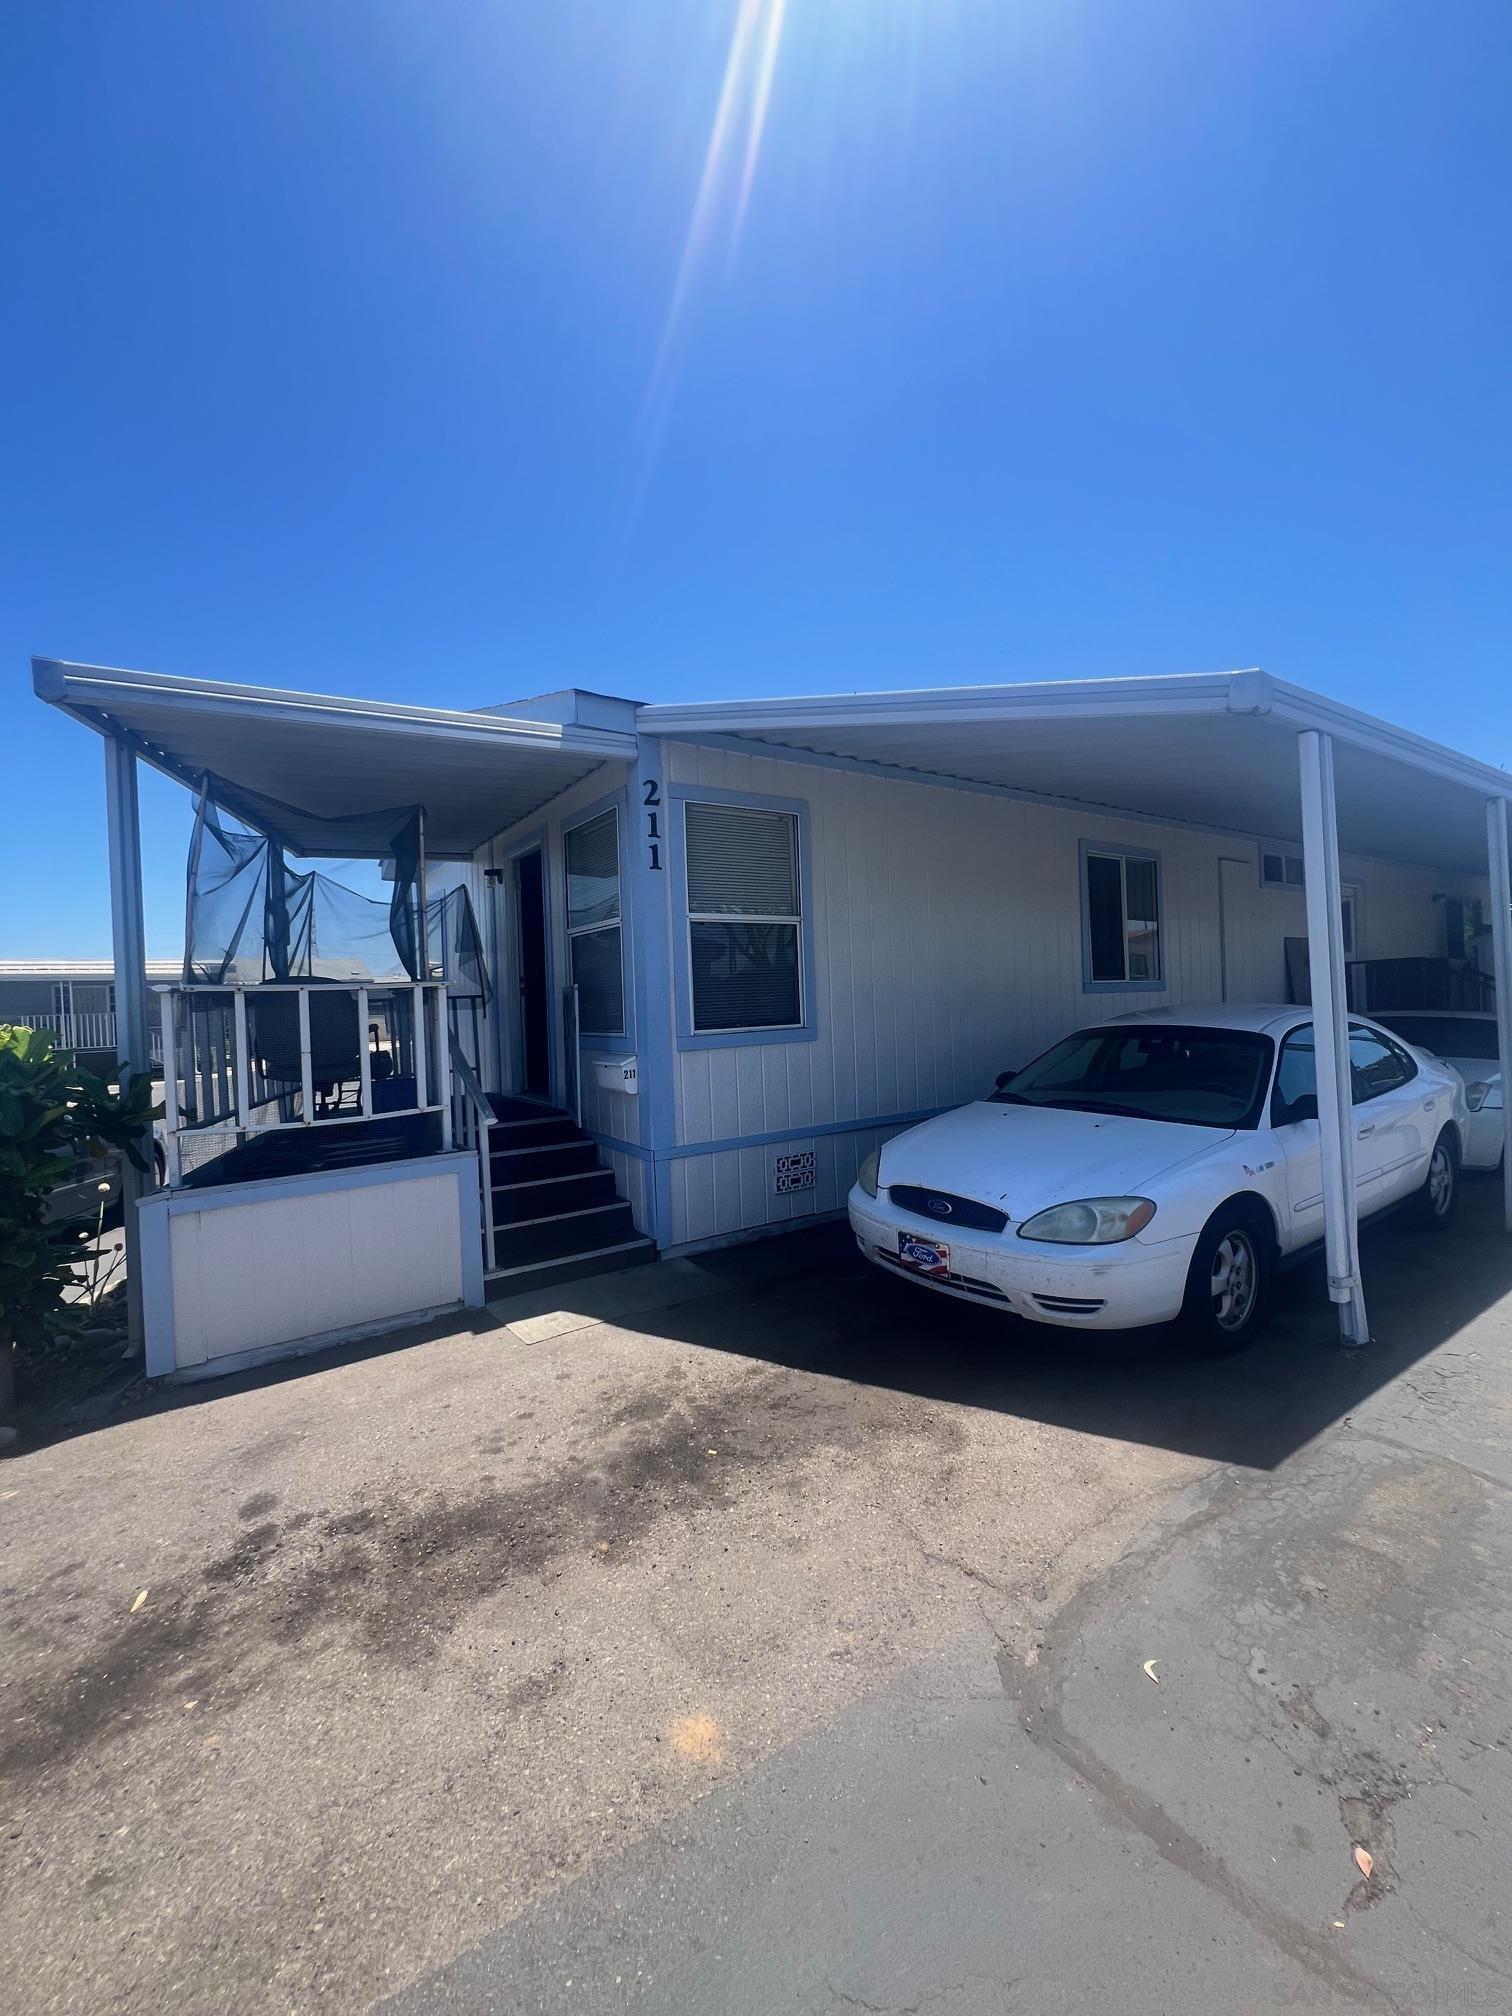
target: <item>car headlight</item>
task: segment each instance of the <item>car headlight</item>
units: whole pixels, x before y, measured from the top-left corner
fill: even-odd
[[[1118,1243],[1134,1237],[1152,1221],[1157,1208],[1151,1199],[1136,1197],[1101,1197],[1070,1202],[1051,1207],[1028,1219],[1018,1230],[1018,1236],[1057,1243],[1090,1244]]]
[[[1475,1081],[1466,1085],[1466,1102],[1470,1111],[1477,1112],[1484,1106],[1492,1089],[1488,1081]]]
[[[858,1184],[867,1195],[875,1199],[878,1194],[879,1151],[874,1151],[863,1160],[858,1175]]]

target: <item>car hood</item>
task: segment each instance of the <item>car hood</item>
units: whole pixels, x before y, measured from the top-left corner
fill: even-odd
[[[1091,1196],[1143,1194],[1159,1174],[1232,1137],[1232,1130],[1136,1118],[982,1101],[942,1114],[890,1140],[881,1151],[879,1179],[883,1185],[906,1184],[967,1196],[993,1204],[1018,1222],[1053,1204]]]

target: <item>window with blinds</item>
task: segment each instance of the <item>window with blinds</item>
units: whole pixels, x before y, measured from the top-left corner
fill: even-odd
[[[1162,980],[1162,958],[1158,860],[1153,854],[1086,847],[1083,858],[1083,908],[1086,954],[1086,981],[1093,986],[1160,987]]]
[[[803,1017],[800,937],[802,926],[797,817],[790,812],[689,802],[684,805],[692,1023],[694,1033],[750,1031],[801,1026]]]
[[[578,991],[580,1026],[585,1034],[622,1035],[625,1031],[618,823],[617,811],[611,808],[565,834],[567,932],[571,978]]]

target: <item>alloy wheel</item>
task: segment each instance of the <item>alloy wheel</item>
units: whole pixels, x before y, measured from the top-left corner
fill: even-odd
[[[1233,1333],[1242,1329],[1252,1313],[1257,1295],[1259,1272],[1257,1255],[1252,1241],[1245,1232],[1236,1228],[1229,1231],[1219,1243],[1213,1257],[1211,1287],[1214,1322],[1225,1332]]]
[[[1454,1173],[1451,1156],[1445,1145],[1441,1141],[1435,1148],[1431,1159],[1428,1177],[1428,1187],[1430,1207],[1436,1217],[1443,1218],[1452,1204],[1454,1191]]]

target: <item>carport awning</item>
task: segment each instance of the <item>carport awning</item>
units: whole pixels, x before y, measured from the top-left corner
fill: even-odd
[[[193,790],[207,770],[231,787],[221,795],[234,807],[237,790],[303,809],[311,818],[286,813],[274,837],[297,855],[330,852],[326,818],[418,804],[425,806],[427,851],[432,859],[461,859],[606,762],[633,760],[635,737],[610,730],[212,682],[34,659],[34,685],[39,696],[107,735],[123,732],[145,759]]]
[[[1512,795],[1508,774],[1325,698],[1254,671],[640,708],[637,723],[645,734],[705,740],[725,737],[778,757],[787,752],[839,758],[941,780],[1005,787],[1028,795],[1280,841],[1299,841],[1301,832],[1296,741],[1309,728],[1333,736],[1339,839],[1344,850],[1457,871],[1486,871],[1486,799]]]

